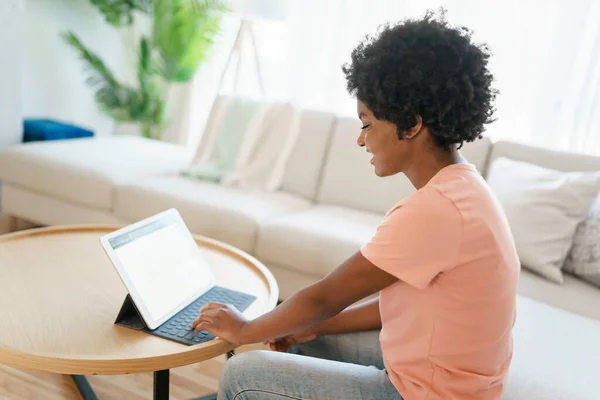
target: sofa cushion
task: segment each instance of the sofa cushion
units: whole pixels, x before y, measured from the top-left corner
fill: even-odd
[[[8,184],[2,185],[2,195],[0,200],[3,211],[10,215],[16,216],[34,224],[44,226],[82,224],[107,224],[122,225],[123,221],[119,219],[110,211],[96,209],[61,200]]]
[[[288,160],[283,177],[282,188],[284,191],[304,197],[313,201],[315,200],[319,182],[321,177],[321,170],[330,142],[335,118],[333,114],[318,111],[306,110],[302,112],[300,124],[300,132],[296,143]]]
[[[319,276],[325,276],[360,248],[375,232],[377,226],[383,219],[383,215],[359,211],[337,206],[316,205],[311,208],[269,220],[260,226],[256,252],[257,257],[268,264],[272,263],[285,268]]]
[[[519,294],[548,304],[575,313],[600,320],[600,290],[592,285],[574,276],[568,274],[564,274],[562,284],[556,284],[522,268],[519,283]]]
[[[557,309],[530,299],[519,297],[517,304],[517,318],[514,330],[514,354],[509,373],[504,400],[542,399],[547,400],[555,399],[584,400],[597,399],[600,392],[600,381],[597,376],[600,363],[600,345],[597,340],[600,336],[600,322]]]
[[[119,218],[134,222],[170,208],[177,208],[192,233],[205,235],[228,243],[248,252],[253,252],[258,223],[295,210],[309,207],[309,202],[296,196],[281,192],[260,193],[221,186],[217,184],[195,180],[178,176],[151,178],[134,183],[120,186],[116,189],[115,212]]]
[[[581,154],[557,151],[506,141],[499,141],[494,144],[490,155],[488,164],[490,165],[497,159],[502,157],[534,164],[538,165],[544,168],[567,172],[572,171],[600,171],[600,157]]]
[[[336,123],[323,171],[323,177],[317,197],[317,202],[323,204],[332,204],[381,213],[385,213],[400,200],[413,193],[415,189],[404,174],[381,178],[376,176],[369,161],[371,156],[362,148],[357,145],[356,140],[360,132],[360,121],[355,118],[342,118]],[[490,147],[490,140],[485,138],[472,143],[466,143],[461,151],[464,157],[482,172],[485,167]]]
[[[57,141],[35,142],[14,146],[0,152],[0,179],[18,187],[40,194],[96,209],[110,211],[113,207],[113,189],[115,184],[136,180],[141,176],[173,173],[182,169],[189,163],[191,153],[183,147],[163,142],[131,136],[111,136]]]
[[[563,264],[571,247],[577,226],[584,220],[590,206],[600,190],[600,172],[567,172],[550,169],[526,162],[501,157],[494,160],[490,167],[488,178],[489,185],[498,198],[505,212],[513,234],[519,257],[524,268],[528,268],[557,283],[562,283],[563,277],[562,270]]]

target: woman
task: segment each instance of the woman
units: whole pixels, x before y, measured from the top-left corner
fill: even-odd
[[[501,400],[513,351],[511,330],[514,323],[519,263],[510,229],[498,202],[475,167],[462,158],[458,150],[461,144],[478,139],[492,116],[495,91],[491,86],[492,76],[487,69],[489,54],[486,47],[473,44],[466,28],[455,29],[430,13],[423,18],[383,28],[377,36],[368,38],[353,50],[350,63],[343,67],[350,93],[357,97],[357,113],[363,125],[357,143],[373,156],[371,160],[375,174],[381,177],[404,172],[418,191],[392,207],[370,241],[329,275],[293,295],[271,312],[250,322],[232,307],[215,303],[204,307],[194,325],[197,330],[206,330],[236,345],[268,341],[274,351],[257,351],[234,356],[227,364],[221,378],[220,399],[386,399]],[[379,297],[351,306],[355,302],[380,292]]]

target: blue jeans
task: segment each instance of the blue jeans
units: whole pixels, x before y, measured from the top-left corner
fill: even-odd
[[[355,333],[323,336],[311,342],[292,346],[287,353],[269,351],[252,351],[234,356],[226,364],[220,380],[219,400],[249,400],[253,399],[276,400],[285,399],[306,400],[310,399],[349,400],[403,400],[390,381],[384,367],[378,336],[380,331],[368,331]]]

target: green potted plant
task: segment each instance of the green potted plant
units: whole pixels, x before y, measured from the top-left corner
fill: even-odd
[[[151,20],[150,31],[139,39],[137,62],[137,85],[129,85],[119,81],[98,55],[91,50],[72,32],[61,33],[67,43],[75,49],[89,70],[89,75],[86,82],[95,90],[95,100],[101,110],[117,122],[121,123],[134,122],[140,124],[143,137],[161,139],[169,121],[166,108],[167,92],[172,85],[191,81],[200,64],[209,57],[216,38],[220,31],[222,17],[227,8],[222,0],[90,0],[104,15],[106,21],[116,28],[124,28],[132,25],[137,15],[145,15]]]

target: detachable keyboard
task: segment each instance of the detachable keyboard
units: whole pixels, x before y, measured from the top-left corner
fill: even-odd
[[[197,333],[191,328],[191,324],[199,315],[199,310],[205,305],[211,302],[218,302],[235,306],[241,313],[245,310],[256,300],[255,296],[250,295],[221,287],[215,286],[207,292],[160,326],[154,330],[146,330],[148,333],[184,344],[189,345],[194,345],[209,341],[216,337],[206,331]]]

